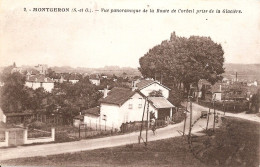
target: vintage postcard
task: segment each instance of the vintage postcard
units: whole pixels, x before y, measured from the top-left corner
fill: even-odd
[[[201,0],[187,1],[175,0],[171,1],[147,0],[65,0],[0,0],[0,166],[165,166],[188,167],[229,166],[258,167],[260,163],[260,8],[260,0]]]

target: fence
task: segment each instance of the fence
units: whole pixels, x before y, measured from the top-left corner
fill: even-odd
[[[72,138],[82,139],[83,138],[91,138],[99,136],[104,136],[116,134],[118,131],[115,129],[109,129],[105,127],[102,128],[101,126],[96,126],[96,124],[90,125],[84,124],[80,124],[80,126],[76,127],[73,128],[68,134],[69,137]]]
[[[123,123],[120,128],[120,132],[124,133],[128,132],[139,131],[141,130],[142,123],[141,121],[134,121],[136,122]],[[167,125],[167,121],[163,120],[156,120],[155,123],[156,128],[158,128],[163,127]],[[142,128],[145,129],[147,128],[147,121],[145,121],[143,122],[143,126]],[[149,122],[149,129],[151,129],[151,126]]]
[[[224,111],[224,110],[228,112],[236,113],[246,111],[248,111],[249,107],[249,103],[247,102],[240,102],[232,101],[220,102],[216,101],[214,105],[217,110]],[[206,107],[213,108],[213,103],[209,101],[203,101],[201,100],[197,103],[199,104]]]
[[[32,116],[33,119],[40,122],[50,124],[58,125],[62,125],[63,123],[63,117],[62,119],[61,115],[48,116],[49,115],[43,114],[36,114]]]

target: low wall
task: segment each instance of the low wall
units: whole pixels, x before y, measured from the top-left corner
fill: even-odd
[[[33,138],[28,138],[28,132],[27,128],[24,132],[24,144],[28,144],[39,143],[51,142],[55,141],[55,130],[53,127],[51,130],[51,137],[47,137]]]

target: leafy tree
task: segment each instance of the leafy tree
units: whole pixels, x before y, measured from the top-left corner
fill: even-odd
[[[190,38],[177,37],[173,32],[169,41],[165,41],[149,50],[144,56],[139,59],[140,66],[139,70],[145,78],[153,78],[161,81],[169,87],[173,86],[175,88],[179,88],[184,87],[188,93],[191,84],[193,83],[197,84],[200,79],[206,79],[213,84],[222,78],[220,75],[224,72],[223,65],[224,61],[223,52],[221,45],[214,42],[208,37],[191,36]]]
[[[168,99],[171,103],[177,107],[178,107],[182,104],[181,103],[184,99],[184,94],[183,90],[175,89],[171,89],[169,96],[169,99]]]
[[[252,96],[251,101],[251,105],[249,111],[251,113],[258,113],[259,112],[260,102],[260,89],[258,89],[257,93]]]
[[[153,97],[163,97],[162,91],[161,90],[155,91],[157,90],[154,90],[148,94],[150,95],[148,96]]]
[[[25,79],[25,77],[19,73],[17,72],[11,73],[12,68],[10,67],[8,67],[3,70],[3,71],[0,78],[1,78],[1,80],[4,84],[5,85],[1,87],[0,92],[0,97],[1,95],[0,102],[0,106],[3,110],[5,112],[17,112],[21,111],[27,107],[24,104],[24,102],[28,100],[28,93],[24,87]]]
[[[48,67],[46,76],[50,78],[56,78],[57,76],[55,72],[56,71],[53,71],[50,67],[49,69]]]

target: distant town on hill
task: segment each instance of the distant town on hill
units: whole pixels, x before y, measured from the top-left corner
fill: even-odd
[[[51,69],[58,73],[86,73],[90,74],[97,73],[101,73],[109,75],[113,75],[114,74],[120,77],[123,73],[129,76],[141,76],[141,74],[138,68],[127,67],[111,66],[107,66],[100,68],[96,68],[78,67],[74,68],[69,66],[63,66],[57,67],[59,66],[49,66]],[[247,81],[256,80],[260,80],[260,64],[236,64],[226,63],[225,65],[224,63],[225,73],[222,75],[227,78],[235,78],[237,72],[238,79],[241,80],[249,80]],[[22,68],[27,69],[31,68],[33,66],[21,66]],[[2,71],[4,67],[0,67],[0,72]]]
[[[237,72],[238,79],[241,80],[260,80],[260,64],[232,64],[226,63],[228,64],[224,64],[225,72],[223,75],[225,77],[230,78],[234,78]]]

